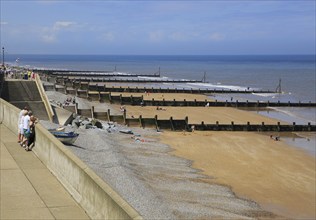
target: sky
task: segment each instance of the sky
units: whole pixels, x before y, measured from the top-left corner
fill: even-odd
[[[48,1],[32,0],[0,0],[1,48],[5,47],[6,53],[17,54],[95,54],[118,55],[213,55],[278,54],[315,54],[315,15],[316,11],[315,0],[279,0],[275,1],[257,0],[229,0],[219,1],[207,0],[201,1],[197,0],[191,1],[146,0],[140,1],[132,0],[128,1],[116,0],[111,1],[105,0],[94,1],[74,0],[54,0]]]

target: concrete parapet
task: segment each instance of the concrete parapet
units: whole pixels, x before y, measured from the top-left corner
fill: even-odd
[[[0,99],[0,122],[1,122],[13,132],[17,134],[18,128],[18,118],[20,110],[20,109],[2,99]]]
[[[64,186],[73,197],[82,207],[92,219],[142,219],[142,216],[132,207],[115,191],[89,168],[47,130],[40,124],[36,124],[36,145],[33,149],[33,151],[37,156],[48,168]],[[13,132],[17,133],[19,109],[0,98],[0,121]]]

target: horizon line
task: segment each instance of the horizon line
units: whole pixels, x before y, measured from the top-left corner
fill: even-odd
[[[5,55],[56,55],[75,56],[88,56],[86,55],[93,56],[295,56],[299,55],[303,56],[305,55],[312,56],[316,56],[316,52],[315,54],[305,54],[301,53],[293,54],[66,54],[50,53],[44,54],[46,53],[5,53]]]

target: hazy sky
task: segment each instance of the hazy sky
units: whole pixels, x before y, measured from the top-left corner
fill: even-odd
[[[217,55],[236,54],[315,54],[315,0],[283,0],[273,1],[259,0],[205,1],[169,1],[165,0],[123,1],[92,1],[67,0],[43,1],[15,0],[1,0],[1,47],[5,47],[6,53],[43,54],[162,54],[168,55],[203,54]]]

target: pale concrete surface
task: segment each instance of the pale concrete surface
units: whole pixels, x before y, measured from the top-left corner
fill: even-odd
[[[1,151],[0,180],[0,219],[90,219],[85,212],[75,201],[60,183],[39,159],[35,156],[33,152],[26,152],[17,142],[17,136],[1,123],[0,128],[0,144]]]

